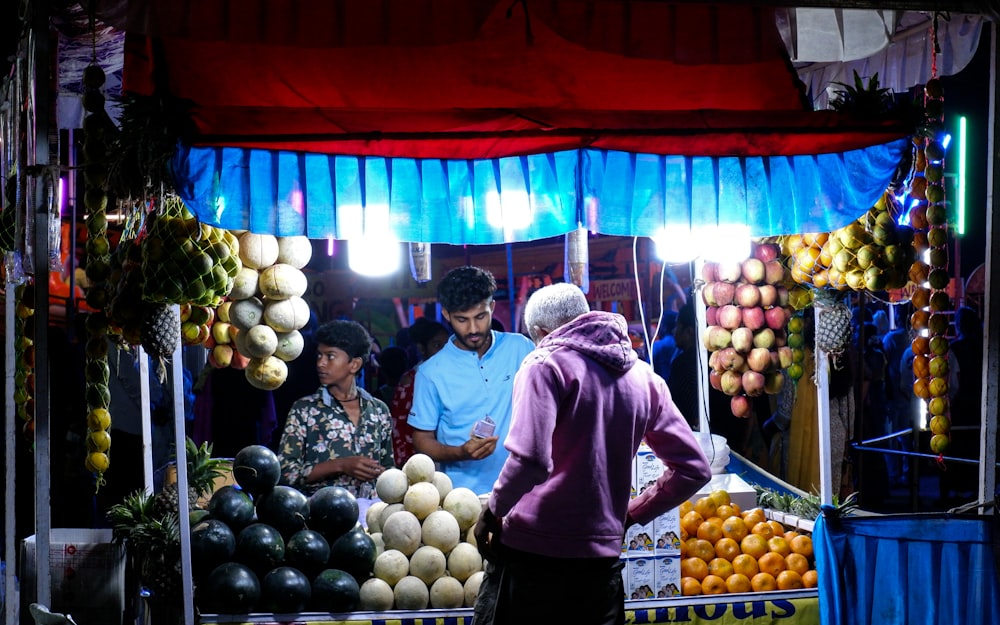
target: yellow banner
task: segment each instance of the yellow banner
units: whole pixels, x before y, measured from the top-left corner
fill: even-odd
[[[650,608],[626,604],[626,623],[633,624],[738,625],[814,625],[820,622],[818,596],[755,599],[747,601],[726,601],[723,594],[715,601],[708,597],[695,597],[648,601]],[[462,609],[436,614],[409,613],[396,615],[385,613],[386,618],[373,618],[373,612],[364,613],[359,619],[338,620],[317,620],[307,619],[295,621],[295,625],[472,625],[472,609]],[[227,625],[287,625],[266,618],[232,622],[224,621],[213,621],[209,617],[203,619],[204,624],[214,622]]]

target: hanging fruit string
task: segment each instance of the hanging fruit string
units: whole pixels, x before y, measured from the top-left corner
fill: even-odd
[[[108,409],[110,404],[108,350],[107,334],[109,326],[105,308],[108,301],[108,279],[111,273],[110,243],[107,234],[108,175],[107,168],[108,148],[114,127],[104,108],[104,97],[101,90],[106,78],[102,68],[94,61],[85,69],[83,105],[88,114],[84,119],[83,163],[84,205],[87,214],[86,273],[89,283],[86,299],[87,304],[95,310],[86,321],[87,338],[85,371],[87,412],[87,427],[85,468],[95,475],[97,489],[105,483],[104,474],[110,466],[110,436],[111,416]]]

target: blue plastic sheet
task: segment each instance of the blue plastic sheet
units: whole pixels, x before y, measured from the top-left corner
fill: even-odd
[[[836,518],[825,513],[816,522],[813,539],[819,581],[821,622],[825,625],[879,625],[898,624],[917,625],[1000,624],[1000,593],[994,549],[998,521],[991,517],[962,517],[944,514],[919,514]]]
[[[593,233],[624,236],[655,236],[663,226],[749,225],[753,237],[834,230],[856,219],[873,205],[890,181],[910,141],[902,140],[843,153],[768,157],[711,157],[671,156],[588,149],[490,159],[424,159],[334,155],[229,147],[180,147],[172,164],[176,188],[187,206],[205,223],[229,229],[244,229],[283,236],[303,234],[311,238],[349,239],[373,230],[390,232],[400,241],[460,244],[492,244],[539,239],[567,234],[581,223]]]

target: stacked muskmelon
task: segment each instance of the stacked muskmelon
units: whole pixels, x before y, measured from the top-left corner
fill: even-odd
[[[303,297],[307,287],[307,278],[301,270],[309,262],[312,248],[308,238],[303,236],[277,237],[272,235],[244,232],[239,235],[239,251],[242,267],[236,276],[227,301],[220,308],[212,332],[210,363],[215,367],[236,366],[244,369],[247,379],[253,386],[266,390],[277,389],[287,378],[287,363],[299,356],[305,344],[299,331],[310,320],[310,307]]]
[[[402,469],[388,469],[377,479],[376,490],[381,500],[370,507],[366,514],[368,529],[380,551],[375,561],[373,572],[375,577],[366,581],[361,588],[361,609],[377,610],[473,607],[483,576],[483,561],[476,546],[472,531],[482,508],[479,497],[468,488],[453,488],[449,477],[435,469],[433,461],[426,455],[416,454],[405,463]]]

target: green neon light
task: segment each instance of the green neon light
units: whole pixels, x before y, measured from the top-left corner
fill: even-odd
[[[957,229],[960,236],[965,234],[965,221],[966,169],[966,153],[967,119],[964,115],[959,118],[959,151],[957,203]]]

